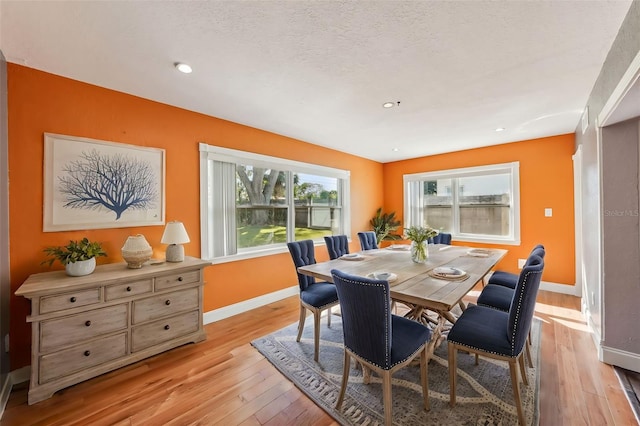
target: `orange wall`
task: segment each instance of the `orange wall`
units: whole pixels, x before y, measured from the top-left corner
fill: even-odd
[[[520,161],[520,194],[521,240],[520,246],[506,245],[473,245],[507,249],[508,253],[496,268],[518,273],[517,258],[526,258],[531,249],[537,244],[542,243],[546,247],[545,268],[542,280],[550,282],[575,285],[575,277],[573,170],[572,157],[574,149],[574,134],[568,134],[438,155],[384,164],[384,179],[385,211],[394,211],[402,221],[403,215],[403,196],[402,187],[404,174],[460,168]],[[544,217],[544,208],[553,208],[553,217]]]
[[[43,133],[48,132],[166,149],[166,220],[183,220],[192,241],[185,246],[186,255],[200,256],[199,213],[199,142],[343,169],[351,171],[351,209],[354,250],[358,247],[356,231],[369,229],[369,220],[383,201],[383,168],[379,163],[219,119],[8,63],[8,110],[10,202],[10,257],[12,294],[30,274],[47,271],[49,267],[40,265],[45,257],[41,250],[48,245],[63,245],[70,239],[88,238],[102,242],[109,256],[99,259],[99,263],[121,262],[120,250],[128,235],[143,233],[154,249],[157,256],[162,258],[165,246],[160,243],[163,226],[43,233]],[[205,270],[205,291],[204,310],[208,311],[295,285],[297,281],[292,263],[288,253],[212,266]],[[30,325],[25,322],[31,306],[25,298],[11,297],[11,368],[17,369],[30,363]],[[326,249],[318,247],[318,260],[326,260]]]

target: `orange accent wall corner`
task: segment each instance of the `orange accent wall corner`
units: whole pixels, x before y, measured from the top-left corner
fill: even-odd
[[[403,191],[398,189],[403,186],[403,175],[424,172],[506,163],[518,161],[520,172],[520,214],[521,242],[520,246],[506,245],[477,245],[507,249],[508,253],[496,268],[517,273],[517,260],[525,258],[536,244],[544,244],[546,250],[545,267],[542,279],[553,283],[575,285],[575,242],[573,172],[574,134],[567,134],[443,154],[384,164],[384,178],[385,210],[395,212],[399,218],[403,219]],[[552,208],[553,217],[545,217],[544,208]]]

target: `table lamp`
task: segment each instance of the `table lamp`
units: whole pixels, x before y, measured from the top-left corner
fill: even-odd
[[[167,223],[160,243],[168,244],[166,251],[166,262],[180,262],[184,261],[184,248],[182,244],[190,242],[189,237],[182,222],[178,221],[172,221]]]

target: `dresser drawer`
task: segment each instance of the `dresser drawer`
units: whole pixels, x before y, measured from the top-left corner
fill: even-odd
[[[62,346],[78,343],[88,339],[102,335],[122,329],[126,329],[128,324],[127,318],[128,304],[122,304],[111,307],[96,309],[73,315],[55,319],[42,321],[40,325],[40,349],[41,353],[50,351]]]
[[[199,308],[199,292],[197,287],[193,287],[178,291],[171,292],[139,300],[133,301],[132,324],[138,324],[150,320],[173,315],[180,312]]]
[[[155,287],[156,291],[158,291],[191,283],[198,283],[201,278],[201,270],[196,270],[194,271],[189,271],[178,274],[174,274],[159,276],[155,278]]]
[[[105,297],[107,301],[130,297],[138,295],[152,292],[152,278],[128,283],[110,285],[105,288]]]
[[[190,333],[196,332],[199,328],[199,311],[194,311],[167,318],[132,328],[132,352],[134,352],[159,344]]]
[[[45,296],[40,299],[40,314],[58,311],[83,306],[100,303],[100,287],[50,296]]]
[[[127,352],[127,332],[113,336],[93,341],[54,353],[41,356],[39,360],[39,385],[60,377],[68,375],[113,360],[126,356]]]

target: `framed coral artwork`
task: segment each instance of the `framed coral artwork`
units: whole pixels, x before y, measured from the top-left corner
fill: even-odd
[[[43,232],[159,225],[163,225],[165,221],[165,150],[63,135],[44,133],[44,211]]]

